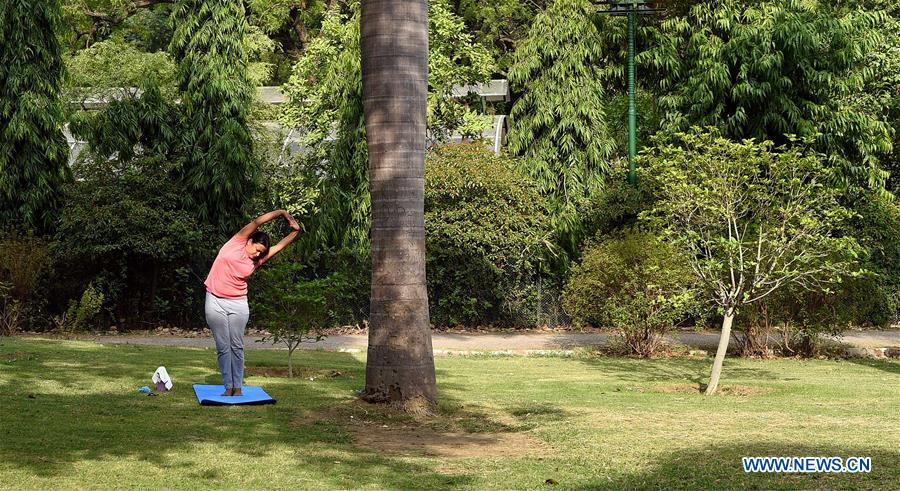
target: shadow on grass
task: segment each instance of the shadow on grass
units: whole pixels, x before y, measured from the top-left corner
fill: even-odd
[[[578,359],[591,369],[601,371],[615,379],[624,382],[676,382],[680,380],[703,386],[708,382],[713,362],[713,358],[671,358],[645,359],[605,356],[591,356]],[[734,362],[742,359],[730,357],[725,360],[724,376],[730,379],[751,379],[771,381],[792,380],[781,373],[757,366],[736,366]]]
[[[759,442],[724,444],[703,450],[693,449],[670,453],[650,463],[641,472],[610,476],[578,487],[574,489],[792,489],[888,489],[895,485],[900,474],[900,452],[843,445],[812,446]],[[872,471],[868,473],[744,473],[741,458],[746,456],[815,457],[840,457],[845,460],[849,457],[872,457]]]
[[[342,425],[326,423],[298,428],[294,421],[305,411],[346,404],[355,398],[353,390],[363,382],[364,365],[351,355],[338,353],[308,354],[295,358],[295,363],[350,372],[355,377],[319,380],[248,377],[247,385],[263,385],[280,402],[273,406],[231,407],[206,407],[198,405],[190,384],[195,383],[219,383],[214,351],[145,347],[107,347],[79,350],[58,342],[34,341],[14,345],[15,352],[30,351],[30,356],[0,364],[6,382],[0,388],[3,423],[0,438],[0,461],[7,467],[26,468],[29,473],[42,477],[69,476],[76,464],[103,466],[104,462],[136,459],[214,484],[222,477],[216,459],[202,456],[211,448],[226,448],[254,458],[289,451],[290,467],[302,470],[306,477],[330,486],[345,488],[365,482],[383,488],[435,487],[466,484],[469,478],[464,473],[451,476],[435,472],[428,466],[352,446],[350,436]],[[149,377],[158,365],[166,365],[175,380],[175,391],[149,398],[135,391],[141,385],[149,385]],[[279,363],[281,353],[252,354],[248,362]],[[12,352],[5,343],[0,345],[0,353]],[[133,468],[139,475],[140,463]]]
[[[847,360],[852,363],[898,375],[900,375],[900,360],[886,360],[862,358],[850,358]]]

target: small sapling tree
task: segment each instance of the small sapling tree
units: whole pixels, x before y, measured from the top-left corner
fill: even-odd
[[[706,395],[716,391],[735,316],[741,308],[788,287],[809,291],[828,292],[831,285],[854,273],[860,248],[854,238],[839,235],[840,224],[852,214],[838,202],[839,192],[820,155],[798,149],[775,149],[770,142],[734,142],[712,133],[695,131],[677,134],[666,143],[658,138],[657,146],[643,155],[643,177],[659,196],[652,209],[642,214],[642,219],[656,227],[665,238],[686,251],[691,268],[723,316],[722,330]]]
[[[291,262],[280,262],[262,271],[258,278],[260,294],[254,318],[255,324],[267,330],[269,334],[259,341],[285,345],[288,350],[288,376],[293,377],[292,358],[295,350],[304,342],[318,342],[325,338],[324,329],[329,326],[333,316],[330,308],[329,293],[335,289],[336,278],[332,277],[309,280],[301,276],[302,265]]]

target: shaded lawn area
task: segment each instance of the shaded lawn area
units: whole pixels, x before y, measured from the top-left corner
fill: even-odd
[[[562,488],[765,489],[825,488],[888,489],[900,483],[900,361],[727,360],[722,383],[740,394],[706,397],[690,390],[706,377],[711,361],[699,359],[639,360],[597,357],[440,357],[436,358],[441,403],[438,416],[422,421],[384,412],[355,401],[354,390],[364,386],[364,355],[303,351],[294,358],[302,377],[288,379],[277,375],[286,362],[286,353],[255,350],[247,353],[248,385],[262,385],[279,401],[275,406],[201,407],[195,402],[191,383],[219,383],[214,351],[201,349],[101,345],[85,342],[0,337],[0,483],[18,488],[303,488],[546,488],[550,478]],[[872,456],[871,474],[744,474],[741,456]],[[419,439],[425,429],[431,437],[444,435],[464,452],[450,456],[416,448],[385,451],[358,445],[361,433]],[[159,365],[166,365],[176,384],[174,392],[153,398],[136,393]],[[496,441],[528,442],[515,450],[498,451]]]

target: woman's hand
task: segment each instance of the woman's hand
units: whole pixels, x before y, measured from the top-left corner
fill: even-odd
[[[299,231],[300,227],[298,223],[294,218],[294,217],[287,212],[285,212],[285,218],[287,221],[291,229],[295,231]]]

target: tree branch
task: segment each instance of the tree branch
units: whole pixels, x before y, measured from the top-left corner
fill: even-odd
[[[93,26],[90,36],[86,44],[88,46],[92,43],[95,33],[100,32],[102,27],[114,28],[120,25],[130,17],[134,15],[141,9],[149,8],[159,4],[169,4],[174,3],[174,0],[135,0],[131,5],[126,7],[120,12],[112,13],[93,10],[86,7],[82,11],[90,20]]]

